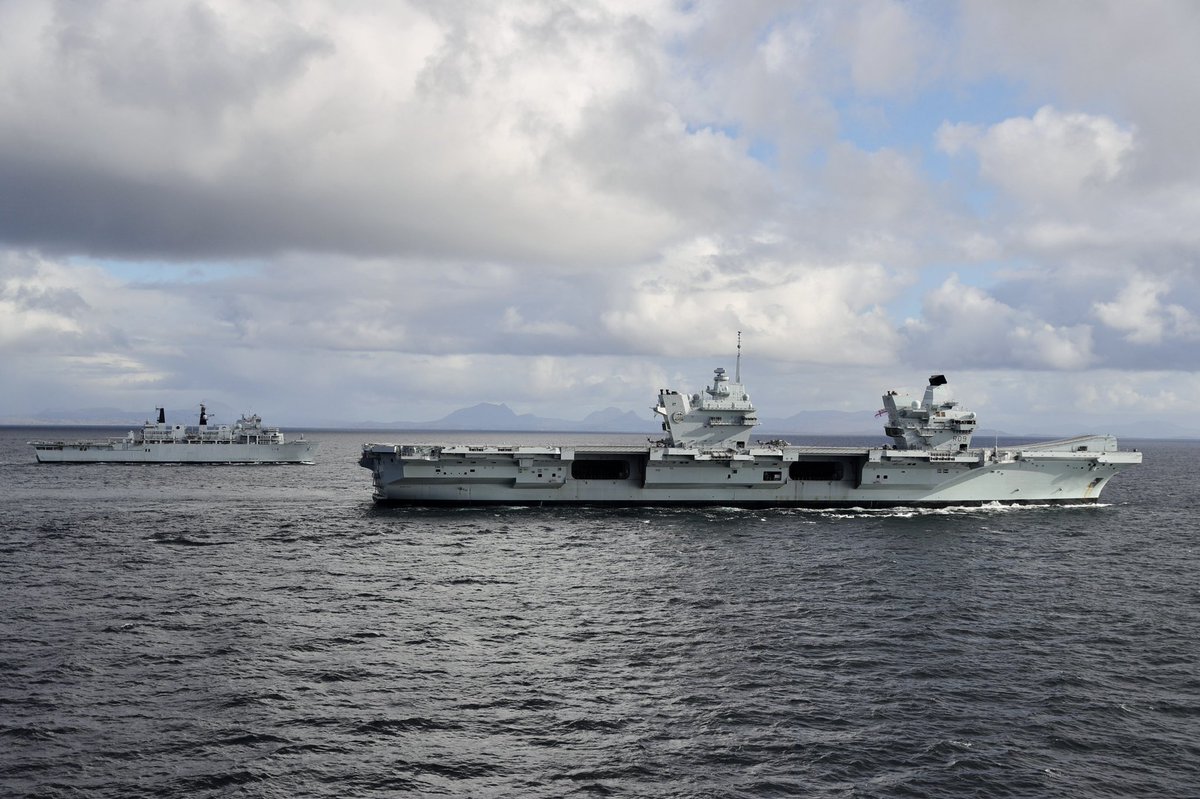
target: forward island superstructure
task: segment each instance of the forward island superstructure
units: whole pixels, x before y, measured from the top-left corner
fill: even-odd
[[[933,375],[920,401],[889,390],[884,396],[885,433],[893,443],[874,447],[794,446],[782,441],[755,442],[750,435],[759,418],[741,379],[739,346],[738,369],[732,381],[723,368],[716,369],[711,385],[692,395],[662,389],[653,410],[661,419],[665,438],[642,446],[559,445],[539,446],[367,444],[359,463],[373,472],[375,500],[385,503],[438,506],[572,504],[622,506],[850,507],[929,506],[1096,502],[1108,481],[1121,470],[1141,462],[1142,453],[1120,450],[1113,435],[1089,435],[1057,441],[972,449],[971,442],[977,416],[944,396],[945,376]]]
[[[164,408],[157,408],[157,422],[146,421],[140,430],[130,430],[124,437],[87,441],[32,441],[38,463],[204,463],[224,464],[313,463],[319,443],[302,438],[288,441],[278,427],[263,427],[261,417],[256,414],[244,415],[232,425],[209,424],[205,405],[201,404],[198,424],[194,426],[167,424]]]

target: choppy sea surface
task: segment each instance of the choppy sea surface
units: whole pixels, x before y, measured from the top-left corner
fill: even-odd
[[[1098,506],[875,511],[498,509],[445,511],[378,508],[371,503],[370,474],[355,463],[362,442],[406,438],[395,434],[310,432],[323,446],[314,466],[203,466],[37,465],[26,442],[52,431],[0,428],[0,795],[60,797],[571,797],[1066,797],[1200,797],[1200,468],[1200,442],[1126,441],[1145,453],[1146,464],[1114,478]]]

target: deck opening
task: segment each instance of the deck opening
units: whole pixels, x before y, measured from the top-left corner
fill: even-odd
[[[798,461],[791,464],[789,468],[789,476],[791,480],[800,481],[839,481],[843,479],[844,473],[843,463],[835,461]]]
[[[627,480],[630,475],[630,466],[627,460],[611,459],[597,459],[589,460],[585,459],[572,461],[571,473],[572,479],[585,480]]]

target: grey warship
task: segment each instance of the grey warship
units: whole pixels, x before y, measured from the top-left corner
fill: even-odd
[[[198,426],[168,424],[164,408],[157,408],[157,421],[146,421],[141,429],[129,431],[123,438],[78,441],[46,440],[30,442],[39,463],[253,464],[312,464],[319,444],[305,439],[286,440],[279,428],[263,426],[261,417],[256,414],[244,415],[231,426],[210,424],[205,406],[201,403]]]
[[[710,386],[692,395],[661,389],[653,411],[661,417],[665,438],[640,446],[570,445],[539,446],[455,445],[377,443],[364,445],[359,464],[373,472],[374,498],[379,503],[422,506],[541,505],[871,508],[902,506],[938,507],[992,504],[1095,504],[1108,481],[1121,470],[1142,462],[1141,452],[1120,450],[1112,435],[1087,435],[1061,440],[1000,447],[972,448],[971,441],[977,422],[975,413],[944,397],[945,376],[932,376],[920,401],[890,390],[883,397],[884,432],[892,443],[876,447],[794,446],[782,441],[756,442],[750,436],[759,419],[740,376],[740,345],[734,379],[717,367]]]

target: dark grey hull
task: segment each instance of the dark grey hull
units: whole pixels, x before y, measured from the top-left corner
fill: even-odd
[[[873,501],[843,501],[821,500],[785,501],[662,500],[524,500],[517,498],[510,500],[440,500],[398,499],[376,496],[375,503],[382,507],[445,508],[484,507],[529,507],[647,508],[732,508],[756,510],[782,509],[847,510],[878,510],[896,508],[920,508],[927,509],[996,506],[1050,506],[1091,505],[1099,502],[1099,497],[1054,499],[930,501],[926,500],[904,501],[885,500]]]

